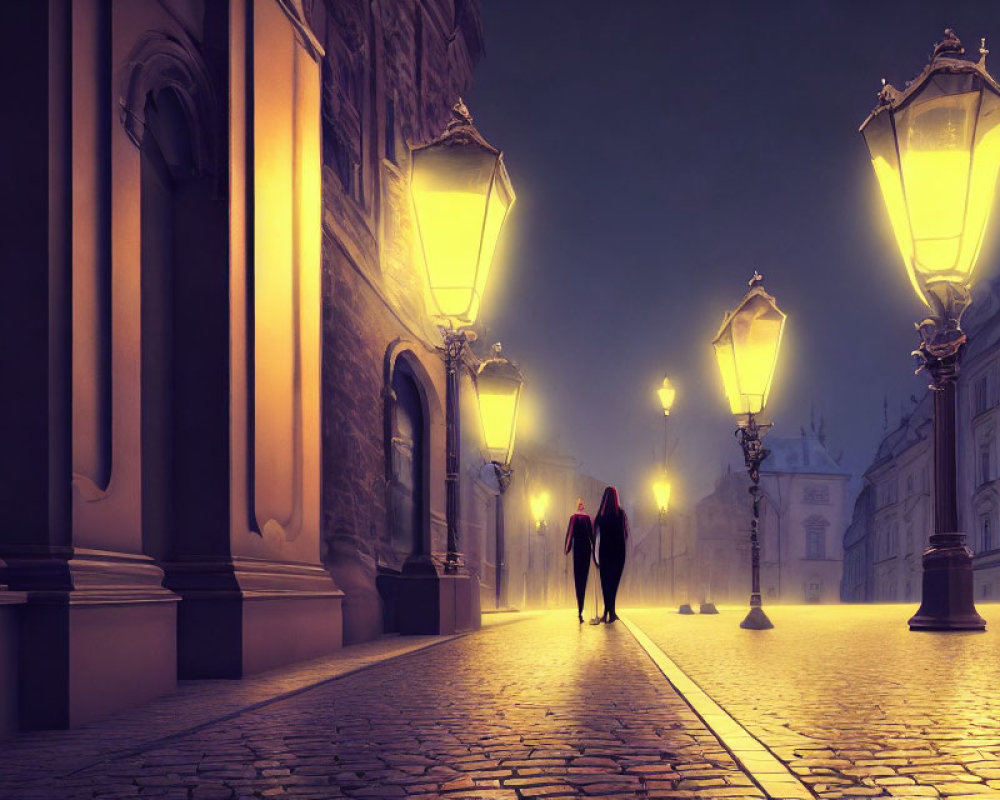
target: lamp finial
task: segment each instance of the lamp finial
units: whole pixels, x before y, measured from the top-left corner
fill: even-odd
[[[953,57],[965,54],[965,49],[953,29],[947,28],[944,32],[944,38],[935,45],[931,58],[932,62],[940,57]]]
[[[452,117],[447,126],[449,130],[457,126],[471,126],[473,123],[473,119],[467,107],[459,95],[456,102],[452,107]]]

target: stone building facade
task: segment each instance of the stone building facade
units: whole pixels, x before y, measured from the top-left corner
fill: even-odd
[[[478,553],[464,553],[473,570],[457,577],[443,575],[442,565],[446,547],[445,492],[445,386],[440,335],[425,311],[422,272],[408,186],[410,148],[440,135],[450,116],[450,108],[468,86],[483,45],[478,8],[471,0],[409,0],[384,4],[339,0],[316,8],[327,42],[323,104],[323,387],[324,409],[323,560],[344,593],[344,642],[368,640],[386,631],[437,632],[478,625]],[[479,433],[472,378],[475,356],[468,351],[462,379],[462,499],[464,536],[458,548],[466,552],[480,527]]]
[[[8,523],[0,532],[0,738],[21,729],[71,726],[172,689],[179,678],[238,677],[400,628],[399,598],[412,588],[427,613],[404,624],[430,632],[478,625],[479,561],[450,583],[437,570],[444,547],[444,378],[437,333],[424,318],[406,186],[408,148],[440,133],[483,48],[478,8],[472,0],[414,0],[379,4],[350,0],[11,0],[0,7],[8,42],[0,53],[0,79],[10,104],[0,140],[14,158],[2,187],[6,231],[0,242],[6,285],[0,297],[4,373],[10,388],[0,401],[8,425],[0,465]],[[469,352],[463,371],[464,464],[479,456]]]
[[[763,441],[770,454],[761,467],[761,495],[759,532],[761,591],[764,602],[801,603],[835,602],[839,599],[843,556],[841,534],[846,524],[846,484],[849,476],[829,453],[823,434],[804,430],[798,438],[784,438],[768,435]],[[750,592],[750,522],[752,515],[749,478],[742,471],[722,476],[713,493],[699,502],[696,509],[696,565],[699,602],[746,603]]]

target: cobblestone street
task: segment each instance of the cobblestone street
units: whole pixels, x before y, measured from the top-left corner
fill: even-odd
[[[561,612],[500,625],[354,673],[295,696],[175,736],[135,753],[106,753],[97,765],[62,771],[52,750],[80,748],[78,740],[114,736],[115,723],[93,724],[77,732],[32,734],[3,749],[1,778],[4,798],[148,797],[187,798],[292,797],[303,798],[376,797],[532,798],[537,797],[760,797],[764,796],[670,686],[624,626],[578,626],[571,613]],[[43,775],[34,765],[40,757],[49,765]]]
[[[27,734],[0,749],[0,797],[33,800],[70,798],[431,797],[466,798],[672,797],[705,798],[808,797],[807,785],[819,798],[1000,796],[1000,614],[996,607],[979,608],[992,626],[987,634],[912,634],[904,626],[909,607],[899,606],[769,607],[774,631],[740,631],[743,609],[723,609],[719,616],[684,616],[653,609],[631,610],[614,626],[577,625],[568,610],[536,615],[491,615],[483,631],[452,638],[398,638],[346,650],[336,657],[240,682],[194,682],[156,703],[70,731]]]
[[[994,605],[976,606],[988,623],[987,633],[912,633],[905,624],[916,608],[911,605],[853,605],[849,606],[777,606],[765,609],[776,627],[770,631],[743,631],[737,626],[746,609],[722,609],[718,616],[664,614],[650,610],[635,610],[628,614],[684,671],[822,798],[863,797],[1000,797],[1000,608]]]

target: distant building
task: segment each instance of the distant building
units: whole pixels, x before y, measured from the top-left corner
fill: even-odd
[[[852,518],[844,537],[844,563],[841,587],[841,600],[845,602],[871,602],[874,596],[874,586],[872,542],[874,538],[870,534],[870,523],[873,519],[874,488],[866,481],[856,500]]]
[[[762,464],[759,537],[761,553],[761,591],[764,602],[803,603],[836,602],[839,598],[843,556],[840,533],[846,522],[846,484],[849,476],[829,453],[822,433],[803,431],[799,438],[784,438],[768,435],[763,441],[770,454]],[[749,478],[742,470],[721,477],[714,492],[699,502],[696,510],[697,600],[730,603],[746,603],[751,589],[750,521],[753,513]]]
[[[849,475],[828,452],[821,422],[819,433],[803,431],[797,438],[766,437],[765,446],[772,452],[761,467],[762,517],[761,591],[765,600],[789,603],[835,602],[839,600],[843,557],[841,534],[846,524],[846,488]]]
[[[1000,464],[997,457],[1000,452],[1000,278],[978,285],[973,303],[962,321],[969,336],[969,343],[962,356],[957,395],[959,529],[966,534],[968,546],[973,550],[974,598],[978,601],[995,601],[1000,598]]]

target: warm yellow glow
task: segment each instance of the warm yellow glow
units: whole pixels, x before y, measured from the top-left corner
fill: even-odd
[[[473,324],[477,317],[500,231],[514,198],[499,152],[481,144],[449,145],[433,144],[413,151],[411,193],[427,278],[429,314],[437,320],[458,326]]]
[[[732,413],[736,415],[759,414],[766,404],[773,378],[786,316],[763,293],[752,291],[734,313],[728,316],[713,344],[725,391]]]
[[[676,390],[669,379],[665,377],[661,386],[657,391],[658,396],[662,406],[665,415],[669,415],[672,406],[676,395]]]
[[[873,148],[873,165],[900,251],[916,293],[926,302],[926,286],[940,281],[968,286],[980,251],[993,199],[1000,154],[1000,117],[993,104],[981,110],[979,90],[916,100],[895,114],[895,133],[899,159],[897,167],[895,153],[876,142]]]
[[[532,516],[536,524],[540,526],[545,521],[545,517],[549,502],[549,494],[546,490],[539,493],[532,495],[529,502]]]
[[[521,374],[515,365],[501,355],[501,347],[499,343],[494,346],[493,356],[483,361],[477,371],[475,383],[486,448],[491,461],[504,465],[509,465],[513,449],[517,425],[519,403],[523,381]]]
[[[654,482],[653,487],[654,496],[657,508],[660,513],[665,514],[668,512],[671,493],[671,483],[665,478],[660,478]]]
[[[486,448],[489,452],[491,460],[504,464],[509,462],[508,454],[512,451],[516,429],[518,397],[516,392],[500,393],[486,393],[479,391],[479,405],[483,428]]]

